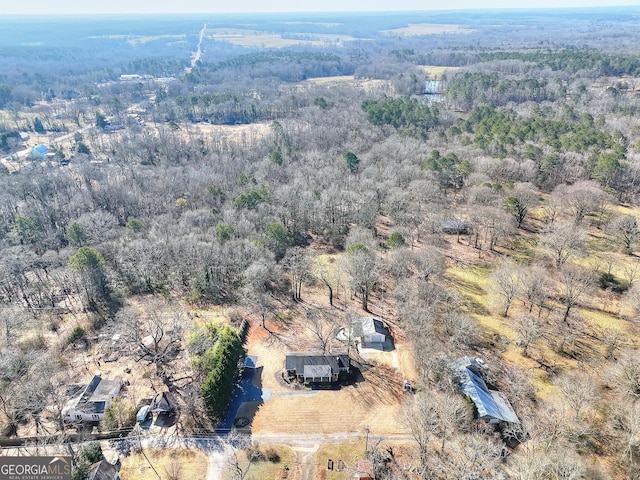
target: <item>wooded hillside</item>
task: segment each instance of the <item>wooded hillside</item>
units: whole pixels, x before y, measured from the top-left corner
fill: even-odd
[[[159,55],[156,37],[140,56],[118,39],[125,56],[112,68],[120,49],[63,77],[35,73],[17,60],[0,78],[0,147],[6,157],[0,177],[0,411],[4,436],[29,431],[52,433],[68,427],[41,422],[48,406],[61,404],[69,369],[116,333],[123,333],[131,360],[153,366],[148,377],[177,391],[185,413],[185,428],[210,428],[199,414],[220,415],[228,398],[211,387],[219,377],[228,383],[242,349],[233,331],[221,327],[215,344],[199,336],[195,312],[224,308],[226,324],[248,319],[254,328],[287,327],[287,314],[306,302],[334,309],[336,325],[345,322],[348,314],[369,312],[384,317],[410,346],[418,373],[415,396],[397,422],[415,437],[413,460],[402,466],[383,454],[380,478],[636,478],[640,473],[639,245],[640,141],[637,31],[630,16],[613,9],[609,21],[598,22],[588,9],[583,16],[543,13],[548,30],[540,30],[537,16],[458,18],[472,32],[396,37],[349,27],[354,40],[336,45],[303,44],[284,48],[234,47],[215,37],[205,38],[206,53],[190,71],[182,43]],[[523,443],[502,459],[503,438],[474,417],[449,374],[450,362],[463,356],[482,358],[490,368],[489,382],[507,395],[523,424],[507,434]],[[48,143],[54,155],[34,160],[16,153],[34,143]],[[42,50],[32,61],[56,72],[67,60]],[[379,20],[379,32],[406,25],[394,17]],[[441,81],[442,94],[423,93],[428,79]],[[196,28],[189,25],[187,52],[195,49]],[[229,366],[220,355],[224,348],[234,355]],[[2,57],[23,58],[5,46]],[[178,362],[184,351],[195,366]],[[425,72],[442,66],[438,77]],[[122,80],[119,73],[141,76]],[[19,132],[32,136],[23,144]]]

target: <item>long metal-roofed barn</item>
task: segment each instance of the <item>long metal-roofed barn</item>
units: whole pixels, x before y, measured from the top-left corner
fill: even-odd
[[[464,357],[454,362],[453,366],[458,377],[458,384],[461,391],[472,400],[477,410],[478,418],[491,423],[496,423],[505,422],[519,424],[520,422],[516,414],[505,395],[501,391],[489,389],[484,380],[481,371],[487,368],[482,360],[475,358]]]

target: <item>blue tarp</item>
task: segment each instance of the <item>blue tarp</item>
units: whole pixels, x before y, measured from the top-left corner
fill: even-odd
[[[33,147],[32,150],[33,153],[37,153],[38,154],[43,155],[48,151],[48,147],[47,146],[43,144],[39,144],[39,145]]]

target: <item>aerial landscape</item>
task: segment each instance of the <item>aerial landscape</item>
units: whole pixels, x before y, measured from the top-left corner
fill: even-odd
[[[0,479],[9,478],[3,467],[19,459],[43,457],[70,464],[66,479],[259,480],[640,479],[640,5],[553,8],[225,13],[0,14]]]

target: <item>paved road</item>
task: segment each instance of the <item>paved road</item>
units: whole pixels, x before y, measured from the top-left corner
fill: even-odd
[[[205,32],[206,32],[207,24],[205,23],[199,35],[199,40],[196,51],[192,54],[191,65],[190,67],[185,68],[186,73],[190,73],[192,69],[196,66],[201,57],[202,52],[201,48]]]

